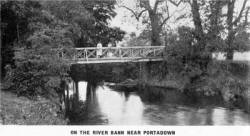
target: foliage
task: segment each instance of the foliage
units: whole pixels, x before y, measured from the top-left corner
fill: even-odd
[[[125,32],[120,29],[121,28],[113,27],[115,28],[109,27],[109,22],[112,18],[116,16],[116,14],[114,10],[115,1],[113,0],[106,1],[98,0],[88,1],[90,0],[84,0],[82,1],[82,5],[90,14],[90,18],[87,22],[85,21],[78,22],[78,24],[82,30],[81,33],[82,34],[76,45],[77,47],[88,46],[96,46],[96,44],[100,42],[106,47],[109,42],[120,41],[121,41],[125,33]]]
[[[203,79],[199,81],[200,85],[193,88],[195,92],[196,91],[200,93],[204,94],[208,96],[220,95],[227,101],[235,101],[244,97],[245,94],[247,89],[247,83],[244,79],[241,74],[243,73],[247,73],[249,71],[245,71],[250,67],[245,64],[241,62],[241,63],[221,62],[214,62],[210,64],[209,69],[208,76],[203,77]]]
[[[243,0],[240,8],[238,14],[235,9],[236,4],[240,4],[240,1],[233,0],[219,1],[210,0],[208,1],[201,1],[193,0],[189,3],[192,9],[193,20],[195,25],[195,29],[197,29],[196,34],[199,38],[196,40],[202,39],[204,45],[206,46],[205,49],[211,52],[216,51],[222,51],[227,53],[227,59],[233,59],[233,55],[234,51],[245,51],[249,49],[249,43],[250,39],[245,37],[250,34],[247,30],[249,25],[248,16],[250,9],[247,5],[248,0]],[[227,9],[227,13],[223,13],[223,8]]]
[[[250,49],[250,40],[249,36],[250,38],[250,33],[246,31],[243,31],[239,33],[235,36],[234,44],[233,42],[233,47],[235,51],[241,51],[239,52],[249,51]]]
[[[164,62],[167,69],[170,72],[176,71],[177,73],[181,73],[184,75],[182,76],[187,76],[190,78],[192,78],[200,75],[207,70],[202,67],[207,65],[208,61],[206,58],[202,57],[205,52],[201,52],[197,50],[198,46],[200,46],[195,43],[194,35],[194,31],[192,28],[186,27],[180,27],[177,34],[171,33],[170,32],[167,38],[166,48],[165,52],[164,57],[165,62]]]
[[[105,46],[113,40],[116,41],[121,41],[125,33],[125,32],[120,29],[115,27],[113,28],[109,26],[109,22],[116,14],[114,8],[115,1],[105,1],[95,0],[91,1],[87,0],[81,1],[76,1],[72,2],[70,1],[65,1],[45,2],[44,4],[47,9],[61,20],[71,24],[72,30],[77,32],[73,35],[72,34],[73,41],[76,47],[91,47],[96,46],[97,43],[101,42]]]
[[[71,48],[73,47],[73,43],[69,36],[71,33],[65,23],[58,23],[59,21],[52,15],[43,11],[42,10],[38,16],[40,20],[46,18],[47,21],[43,22],[34,20],[33,22],[30,22],[29,27],[33,32],[26,40],[24,45],[15,52],[15,60],[16,69],[9,68],[6,80],[11,83],[10,87],[13,88],[15,93],[29,97],[34,98],[38,95],[42,95],[48,97],[57,95],[55,90],[59,90],[60,85],[61,81],[67,79],[67,73],[69,70],[69,63],[58,56],[57,49],[61,49],[70,54]]]
[[[13,67],[14,67],[14,61],[13,56],[14,58],[14,52],[13,47],[15,42],[21,43],[25,37],[27,37],[28,31],[29,33],[28,25],[29,21],[29,17],[33,17],[36,13],[39,10],[32,10],[35,9],[40,9],[40,4],[39,6],[38,2],[32,1],[1,1],[1,63],[2,61],[1,69],[2,77],[6,76],[5,75],[5,66],[9,64]]]
[[[111,28],[109,25],[109,20],[115,16],[114,7],[115,1],[84,1],[44,1],[40,2],[36,1],[7,1],[1,2],[1,18],[3,21],[3,25],[1,22],[1,29],[3,29],[3,42],[4,46],[2,46],[3,51],[1,54],[4,64],[8,71],[5,79],[15,93],[29,97],[34,98],[38,95],[42,95],[48,97],[56,95],[60,89],[60,85],[63,80],[67,80],[69,76],[68,73],[70,69],[70,62],[59,57],[62,52],[64,56],[69,59],[73,57],[74,51],[73,47],[94,46],[99,42],[106,44],[112,40],[114,41],[118,41],[122,39],[125,32],[117,28]],[[14,65],[11,68],[8,64],[12,64]]]
[[[131,36],[130,34],[130,38],[127,42],[126,40],[126,45],[131,46],[150,46],[151,44],[150,37],[149,39],[150,35],[150,31],[146,30],[144,30],[137,38],[135,34],[134,36],[132,32]]]
[[[225,100],[230,100],[234,101],[240,97],[244,96],[246,89],[246,82],[239,77],[240,73],[247,73],[245,69],[250,68],[246,66],[241,66],[241,64],[227,63],[228,62],[221,63],[214,61],[210,60],[210,58],[202,57],[202,55],[207,56],[205,51],[201,52],[197,51],[197,44],[195,40],[195,34],[193,29],[188,27],[179,27],[177,33],[168,33],[167,38],[166,48],[164,56],[164,68],[166,68],[161,71],[165,71],[165,74],[174,74],[176,78],[179,76],[189,79],[189,83],[188,81],[185,88],[189,93],[196,93],[202,95],[208,96],[221,95],[223,96]],[[202,67],[206,64],[206,68]]]

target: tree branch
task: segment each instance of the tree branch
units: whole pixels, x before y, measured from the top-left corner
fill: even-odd
[[[170,14],[169,16],[169,9],[167,5],[167,12],[168,16],[164,19],[160,25],[162,27],[171,17],[175,15],[176,11],[177,13],[180,12],[186,8],[186,6],[179,10],[174,11],[171,16]],[[182,16],[183,16],[183,15],[182,14]]]
[[[168,16],[168,17],[164,19],[160,25],[161,28],[170,18],[170,16]]]
[[[184,0],[180,0],[179,2],[175,2],[174,0],[167,0],[170,2],[174,5],[178,7]]]
[[[133,10],[125,6],[118,6],[124,8],[130,11],[135,17],[138,22],[142,14],[146,11],[148,10],[146,9],[143,10],[138,14]]]
[[[169,10],[168,6],[166,7],[167,9],[167,16],[162,22],[160,25],[161,28],[166,22],[166,21],[170,19]]]
[[[250,22],[248,22],[248,16],[250,9],[250,7],[248,7],[245,14],[245,18],[244,23],[240,25],[236,28],[233,30],[233,33],[234,35],[241,32],[246,30],[250,25]]]
[[[249,24],[248,19],[248,15],[250,10],[250,6],[249,6],[246,11],[245,16],[244,27],[245,27]]]
[[[227,9],[228,7],[227,12],[227,21],[228,29],[227,27],[228,31],[231,31],[233,28],[233,16],[234,8],[235,0],[231,1],[228,1],[227,4]]]
[[[150,7],[149,0],[140,0],[140,6],[145,8],[146,9],[150,11],[151,10],[153,9]]]
[[[237,24],[240,20],[242,16],[244,10],[246,6],[246,4],[248,0],[244,0],[243,5],[240,12],[238,16],[233,23],[236,27],[237,25]]]
[[[160,3],[164,1],[162,0],[156,0],[154,6],[154,8],[153,9],[155,13],[159,4]]]

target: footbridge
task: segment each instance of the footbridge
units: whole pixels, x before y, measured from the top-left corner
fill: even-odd
[[[155,61],[162,61],[163,59],[163,52],[165,48],[165,46],[135,46],[133,47],[95,47],[77,48],[75,49],[76,51],[73,56],[73,62],[77,64],[81,64],[98,63],[105,63],[124,62],[136,62]]]

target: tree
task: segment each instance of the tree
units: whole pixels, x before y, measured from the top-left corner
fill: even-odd
[[[247,0],[244,0],[241,8],[238,15],[236,15],[235,6],[236,0],[217,1],[213,0],[205,1],[190,0],[189,3],[191,7],[196,34],[198,44],[204,46],[204,48],[210,52],[217,51],[225,51],[227,59],[233,59],[233,52],[237,50],[241,52],[243,48],[247,50],[247,44],[249,43],[249,39],[246,39],[247,32],[246,30],[249,24],[248,19],[249,10],[250,8],[246,7],[247,3]],[[222,12],[223,7],[227,7],[227,12],[225,16]],[[242,42],[241,38],[244,38],[247,42]],[[200,15],[201,13],[205,15],[203,18]],[[226,40],[224,38],[226,34]],[[222,21],[226,20],[226,22]]]
[[[222,12],[223,7],[227,4],[226,3],[225,1],[218,0],[220,1],[210,0],[212,1],[208,1],[204,6],[204,15],[205,13],[204,25],[205,31],[207,31],[206,35],[207,43],[207,48],[210,52],[219,51],[223,51],[225,47],[225,42],[223,38],[224,28],[225,30],[225,25],[223,21],[224,20],[223,17],[224,16]]]
[[[60,89],[60,83],[68,78],[68,73],[70,65],[66,60],[64,60],[58,56],[57,50],[62,49],[70,58],[70,54],[71,49],[74,45],[71,38],[72,33],[69,28],[70,25],[54,16],[40,5],[40,7],[34,7],[33,11],[37,14],[34,16],[27,16],[28,23],[26,27],[22,28],[28,31],[26,36],[22,35],[22,43],[16,41],[15,52],[15,67],[13,68],[7,67],[8,71],[5,80],[9,83],[9,87],[11,87],[13,91],[19,95],[23,95],[34,99],[37,95],[41,95],[47,97],[52,97],[56,95]],[[27,7],[26,3],[21,3],[22,6]]]
[[[82,33],[81,37],[78,42],[77,46],[96,46],[96,44],[100,42],[105,46],[110,42],[112,42],[112,38],[115,41],[121,41],[123,37],[126,33],[119,28],[115,27],[113,28],[109,26],[109,22],[112,18],[116,16],[116,12],[114,11],[116,2],[115,0],[110,0],[106,1],[100,0],[91,0],[93,1],[86,0],[82,0],[81,2],[83,7],[89,12],[90,16],[90,17],[89,21],[85,22],[82,21],[78,23],[81,28]]]
[[[126,45],[131,46],[150,46],[151,42],[150,44],[150,31],[148,31],[147,29],[143,31],[140,35],[136,37],[137,36],[133,33],[131,33],[130,38],[127,42]]]
[[[1,53],[1,63],[2,61],[1,70],[1,76],[4,77],[5,75],[5,66],[10,64],[13,68],[14,66],[14,58],[13,60],[14,54],[14,46],[15,42],[22,43],[22,42],[27,36],[30,30],[28,29],[29,19],[32,17],[36,14],[37,10],[32,10],[35,9],[39,9],[42,7],[41,6],[38,2],[34,1],[1,1]]]
[[[150,27],[151,31],[151,45],[153,46],[157,46],[161,45],[161,42],[160,35],[162,31],[162,28],[171,17],[173,15],[170,15],[168,1],[178,7],[182,0],[179,0],[181,1],[177,3],[172,0],[155,0],[155,2],[152,7],[149,0],[137,0],[136,3],[136,9],[133,9],[127,6],[121,1],[120,2],[120,7],[122,7],[126,9],[131,12],[138,21],[141,19],[139,18],[145,18],[145,13],[147,13]]]
[[[7,67],[8,71],[5,79],[13,89],[12,90],[19,95],[24,95],[33,98],[39,95],[50,97],[59,94],[58,90],[61,90],[60,86],[61,82],[69,79],[70,62],[60,57],[59,51],[64,52],[64,56],[68,57],[69,59],[73,57],[74,47],[85,45],[81,43],[86,43],[85,46],[95,46],[95,43],[100,42],[104,43],[109,42],[111,38],[117,40],[121,40],[124,34],[125,33],[118,28],[111,28],[108,23],[108,20],[115,15],[112,4],[99,3],[96,1],[87,1],[73,1],[39,2],[29,3],[29,1],[15,2],[10,1],[11,6],[5,5],[3,9],[8,9],[4,15],[13,14],[14,17],[10,16],[11,17],[6,16],[7,23],[11,23],[10,19],[15,18],[19,22],[24,19],[26,25],[19,25],[18,31],[22,33],[18,34],[16,24],[19,23],[14,23],[14,28],[2,26],[1,27],[5,27],[4,29],[11,34],[7,35],[6,40],[8,40],[8,36],[15,35],[11,43],[13,43],[15,47],[15,52],[13,50],[15,67]],[[16,9],[22,9],[20,10],[9,10],[12,6]],[[15,33],[11,33],[14,29]]]
[[[226,53],[227,52],[226,58],[232,61],[233,57],[234,50],[236,50],[238,49],[234,47],[234,44],[237,33],[241,33],[249,24],[248,20],[248,16],[250,8],[250,7],[246,7],[248,0],[244,0],[243,3],[243,4],[238,15],[234,19],[235,9],[236,0],[227,0],[227,31],[228,31],[226,43],[227,45]],[[245,18],[244,22],[241,22],[241,21],[243,17],[244,11],[245,13]]]
[[[76,47],[95,47],[97,43],[101,42],[105,46],[113,39],[116,41],[121,41],[125,33],[119,28],[109,26],[109,22],[116,14],[114,11],[114,7],[115,1],[110,1],[96,0],[91,1],[87,0],[83,0],[81,1],[57,1],[53,2],[49,1],[50,2],[45,3],[46,7],[51,11],[51,13],[58,17],[62,20],[72,25],[72,31],[77,31],[73,37],[74,39],[74,43]]]
[[[194,0],[190,1],[191,10],[193,18],[193,20],[195,28],[195,35],[197,42],[198,46],[200,47],[200,51],[203,51],[204,50],[206,45],[206,41],[204,32],[202,24],[202,22],[200,14],[200,7],[197,1],[198,0]]]

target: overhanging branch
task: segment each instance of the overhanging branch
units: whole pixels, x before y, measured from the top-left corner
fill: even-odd
[[[238,16],[233,23],[236,27],[237,25],[237,24],[240,20],[242,16],[244,10],[246,6],[246,4],[248,0],[244,0],[243,5],[240,12]]]

